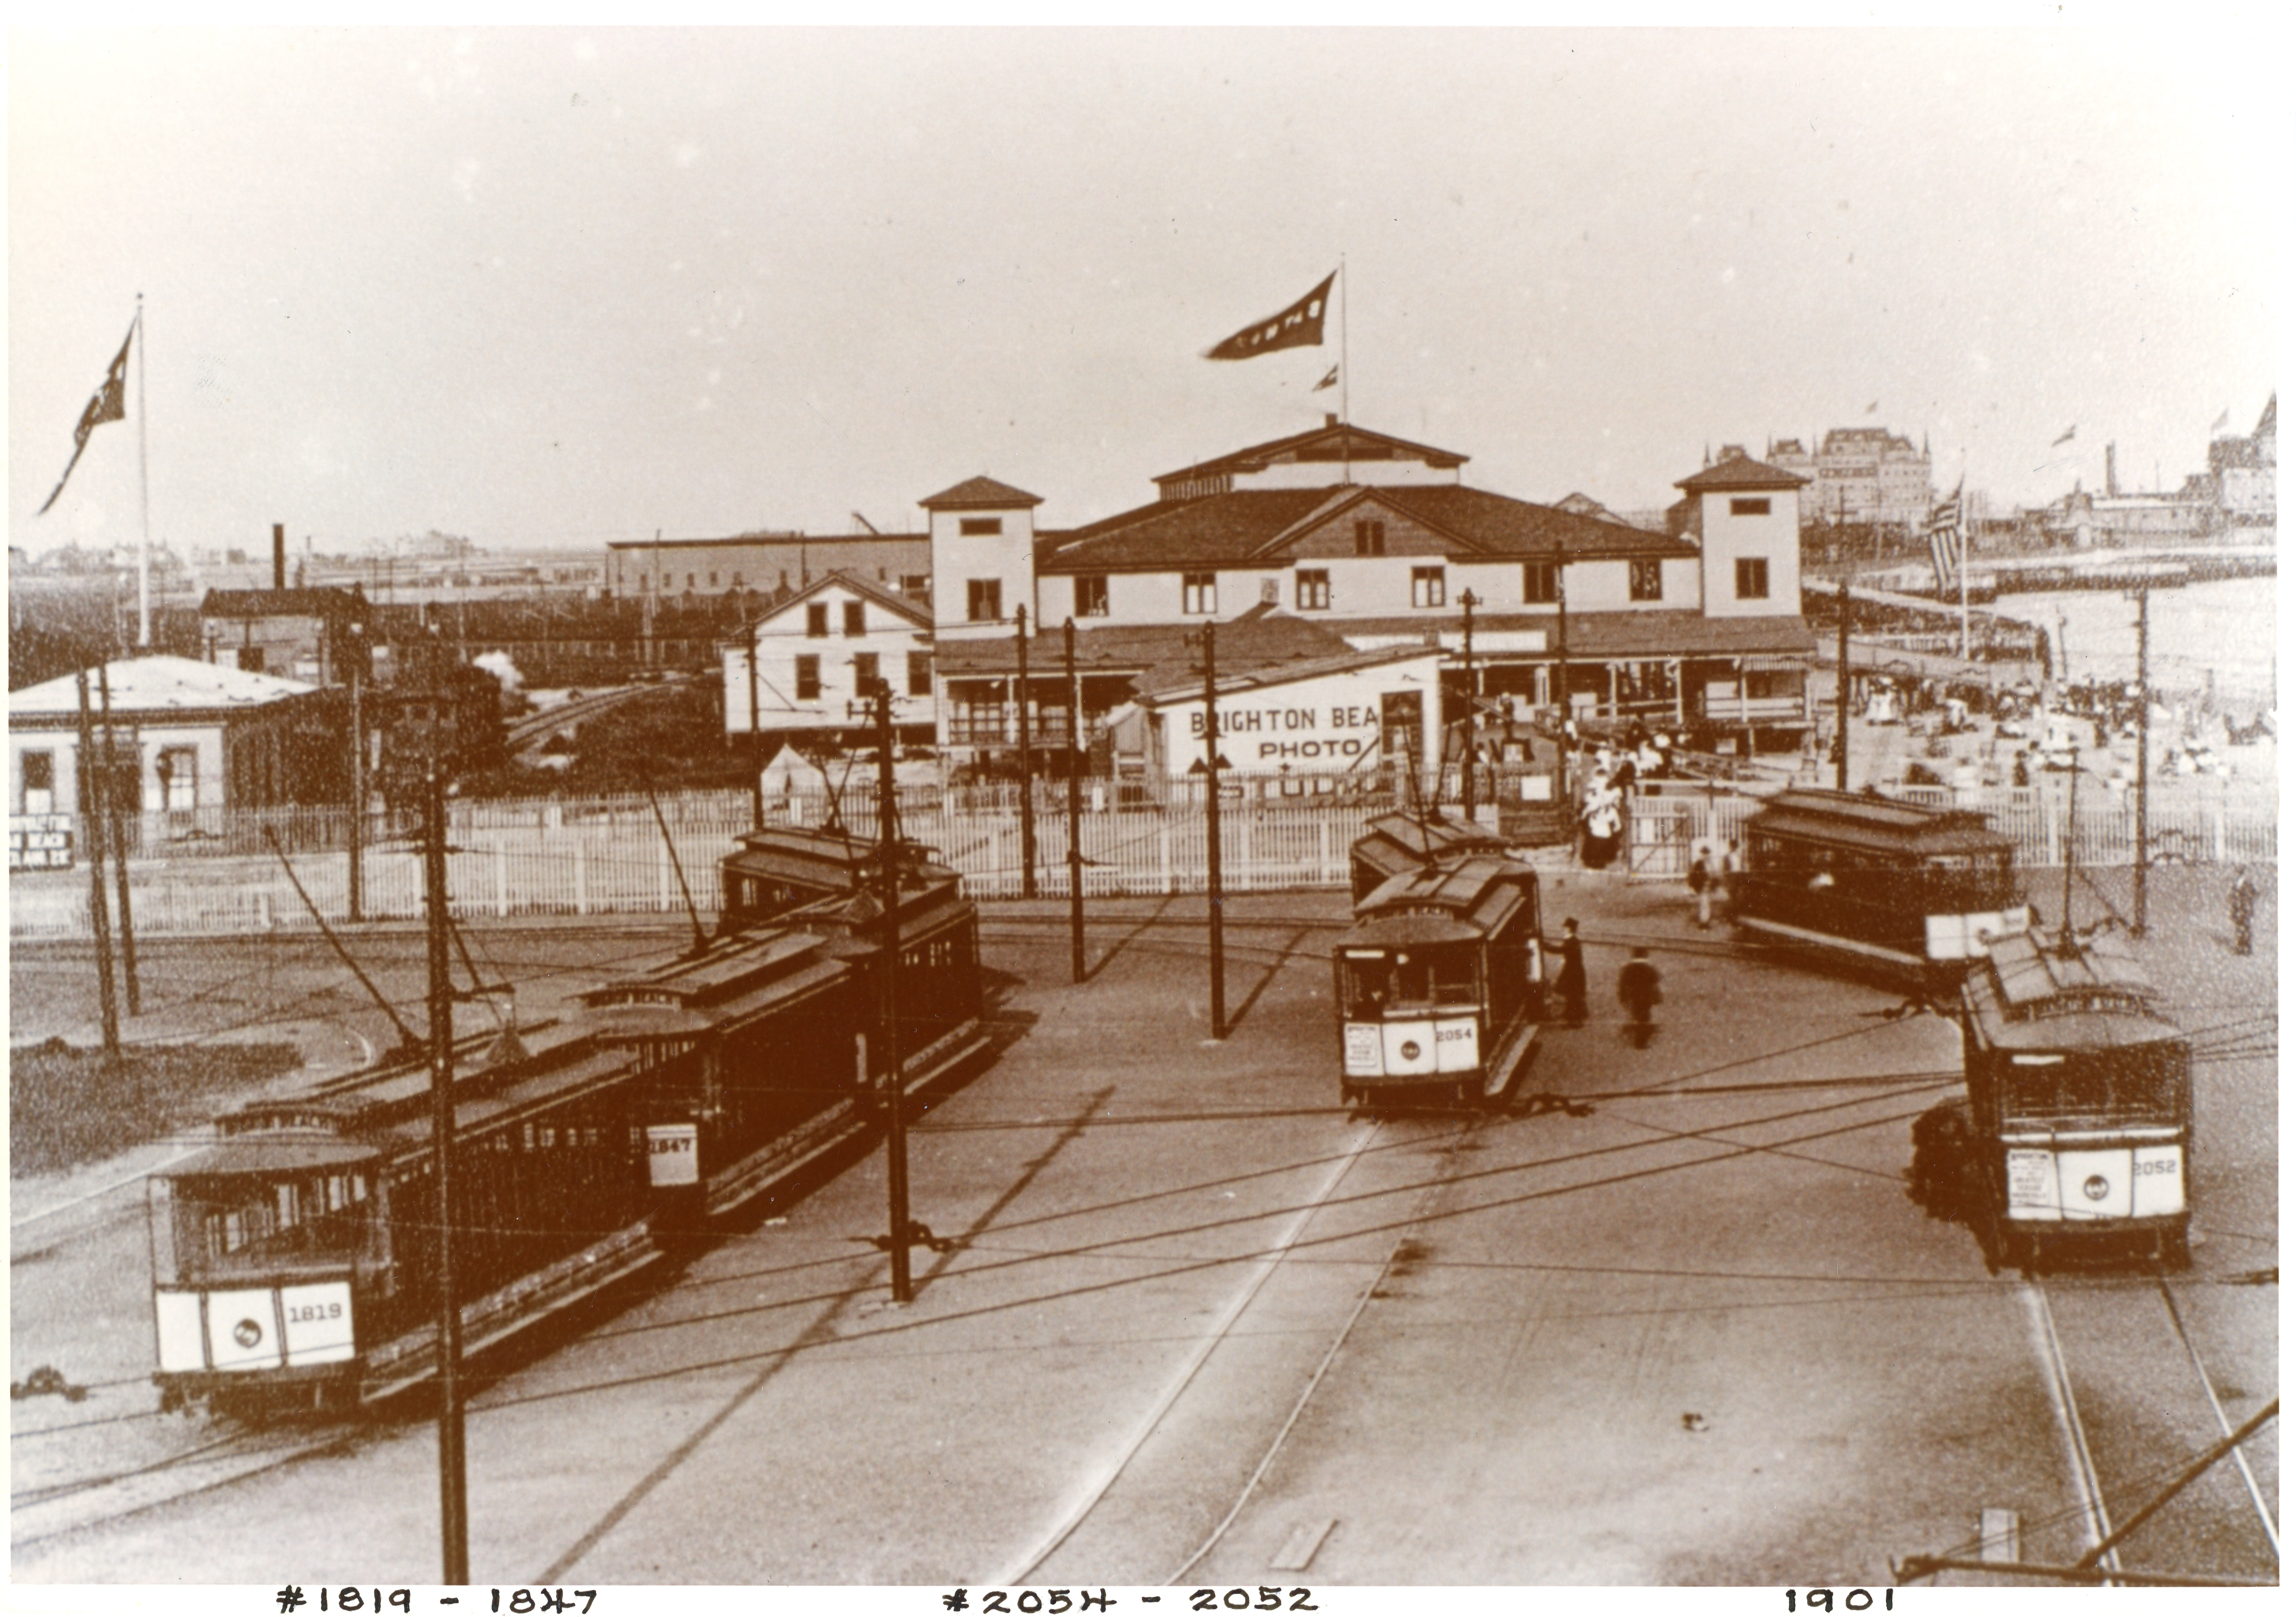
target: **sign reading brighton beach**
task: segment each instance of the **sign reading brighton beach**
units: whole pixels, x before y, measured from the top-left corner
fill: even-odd
[[[1217,717],[1222,738],[1243,741],[1242,751],[1231,746],[1222,749],[1233,766],[1246,768],[1292,761],[1347,762],[1377,750],[1382,717],[1377,704],[1336,703],[1221,708]],[[1200,744],[1203,737],[1204,714],[1200,707],[1187,710],[1190,738]]]

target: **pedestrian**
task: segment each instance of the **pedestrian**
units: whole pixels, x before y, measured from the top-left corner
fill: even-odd
[[[1588,1014],[1587,1000],[1587,980],[1577,919],[1566,918],[1559,952],[1561,965],[1555,987],[1562,1000],[1565,1025],[1574,1028],[1585,1025]]]
[[[2229,894],[2229,908],[2234,934],[2234,953],[2245,956],[2251,953],[2253,916],[2258,899],[2258,891],[2246,867],[2238,868],[2236,879]]]
[[[1722,861],[1723,898],[1726,917],[1735,920],[1745,869],[1745,858],[1739,838],[1732,837],[1728,841]]]
[[[1702,930],[1710,929],[1712,893],[1715,883],[1709,868],[1707,851],[1702,846],[1696,850],[1687,874],[1687,882],[1696,899],[1696,925]]]
[[[1657,967],[1649,960],[1647,948],[1633,948],[1628,961],[1622,966],[1618,981],[1618,995],[1620,1003],[1630,1017],[1625,1033],[1636,1049],[1645,1048],[1654,1030],[1652,1015],[1653,1007],[1662,1000]]]

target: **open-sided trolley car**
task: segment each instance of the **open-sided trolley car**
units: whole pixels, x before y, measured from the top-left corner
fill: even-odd
[[[458,1047],[454,1087],[455,1269],[466,1346],[478,1351],[645,1268],[661,1256],[666,1233],[785,1187],[800,1169],[882,1121],[882,911],[876,892],[857,891],[807,904],[682,960],[594,989],[578,1018]],[[387,1396],[434,1375],[439,1253],[430,1069],[399,1062],[317,1084],[300,1096],[246,1105],[217,1120],[215,1144],[149,1181],[160,1388],[168,1405],[205,1398],[228,1408],[341,1408]],[[911,852],[900,884],[901,973],[897,1007],[906,1092],[930,1088],[983,1048],[976,920],[955,874]]]
[[[1915,1126],[1914,1189],[1932,1212],[1971,1219],[1994,1267],[2037,1268],[2054,1251],[2079,1245],[2134,1248],[2179,1268],[2188,1260],[2189,1172],[2193,1122],[2190,1048],[2124,941],[2109,935],[2071,941],[2028,932],[1996,941],[1962,989],[1966,1096],[1925,1112]]]
[[[1356,905],[1353,925],[1334,948],[1335,998],[1340,1018],[1343,1103],[1373,1105],[1498,1100],[1532,1047],[1543,1004],[1538,880],[1532,867],[1496,854],[1473,851],[1413,868],[1387,880]]]
[[[1359,904],[1387,880],[1470,853],[1504,854],[1508,845],[1500,835],[1456,816],[1436,810],[1422,814],[1391,813],[1373,817],[1350,850],[1350,883],[1352,901]]]
[[[1983,814],[1860,793],[1797,788],[1776,792],[1745,823],[1746,864],[1734,904],[1737,925],[1784,941],[1853,955],[1917,976],[1929,989],[1948,993],[1992,938],[2021,932],[2032,919],[2013,870],[2014,844],[1992,830]]]

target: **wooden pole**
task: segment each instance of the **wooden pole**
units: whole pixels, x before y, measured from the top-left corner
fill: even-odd
[[[898,1016],[898,980],[901,960],[900,890],[890,681],[880,680],[875,695],[879,751],[880,838],[882,865],[883,937],[881,1038],[885,1068],[888,1130],[888,1185],[892,1297],[896,1303],[907,1303],[912,1298],[905,1093]]]
[[[1076,629],[1072,617],[1063,621],[1063,645],[1065,671],[1069,690],[1067,738],[1069,756],[1067,791],[1068,841],[1072,982],[1082,983],[1086,979],[1086,963],[1080,800],[1083,757],[1080,742],[1080,685],[1076,667]]]
[[[1029,620],[1026,607],[1016,607],[1018,674],[1018,716],[1021,771],[1020,800],[1023,899],[1037,898],[1037,859],[1033,797],[1033,762],[1029,681]]]
[[[1475,817],[1475,777],[1477,711],[1475,674],[1472,643],[1473,612],[1477,601],[1471,588],[1462,592],[1461,602],[1464,616],[1464,660],[1467,691],[1461,781],[1463,817],[1472,825]]]
[[[1201,632],[1204,655],[1205,802],[1211,1036],[1216,1041],[1226,1038],[1224,932],[1219,791],[1219,741],[1217,720],[1215,626],[1208,622]]]
[[[2148,666],[2149,591],[2141,585],[2136,593],[2139,610],[2137,623],[2137,675],[2139,714],[2136,784],[2136,814],[2133,876],[2132,937],[2143,938],[2146,931],[2149,833],[2148,817],[2149,737],[2149,669]]]
[[[1845,576],[1840,586],[1837,653],[1837,716],[1835,788],[1844,792],[1849,790],[1849,765],[1850,680],[1849,655],[1851,598],[1849,582]]]
[[[119,790],[119,763],[115,747],[107,666],[98,666],[101,702],[105,789],[103,792],[108,847],[111,852],[119,910],[119,963],[125,989],[126,1009],[130,1017],[140,1015],[140,989],[132,915],[127,838],[124,817],[127,793]],[[136,748],[140,787],[141,762],[140,740]]]
[[[439,1380],[439,1450],[441,1507],[443,1582],[455,1586],[469,1582],[467,1498],[463,1400],[460,1381],[462,1335],[455,1260],[455,1126],[452,981],[449,952],[445,792],[434,746],[427,777],[424,859],[429,1013],[439,1281],[437,1338]]]
[[[76,759],[77,793],[81,834],[90,870],[90,917],[95,942],[103,1048],[108,1057],[117,1062],[121,1053],[108,899],[104,889],[104,833],[102,784],[93,743],[87,677],[83,670],[77,677],[78,704],[78,746]]]

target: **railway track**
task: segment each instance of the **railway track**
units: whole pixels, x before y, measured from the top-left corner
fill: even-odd
[[[2272,1342],[2270,1295],[2243,1299],[2236,1289],[2198,1277],[2173,1281],[2159,1273],[2079,1280],[2062,1276],[2029,1280],[2021,1285],[2074,1492],[2072,1507],[2056,1520],[2024,1524],[2021,1561],[2065,1566],[2109,1545],[2096,1562],[2108,1580],[2278,1580],[2277,1432],[2268,1424],[2161,1506],[2159,1499],[2191,1465],[2234,1433],[2234,1422],[2256,1415],[2273,1395],[2257,1381],[2277,1376],[2268,1353],[2234,1367],[2220,1347],[2225,1322],[2250,1311],[2264,1314],[2262,1336],[2239,1332],[2249,1341]]]

